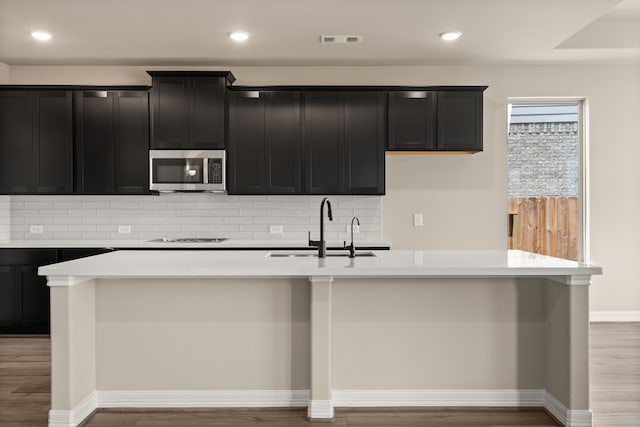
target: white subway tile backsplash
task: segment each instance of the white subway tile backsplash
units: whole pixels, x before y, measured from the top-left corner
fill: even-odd
[[[88,239],[86,240],[96,239],[100,239],[109,240],[111,237],[110,233],[106,232],[82,232],[82,239]]]
[[[269,229],[268,225],[264,224],[253,224],[249,225],[241,224],[243,225],[239,225],[240,229],[240,231],[245,231],[264,232],[268,232]]]
[[[107,217],[101,217],[95,216],[97,217],[83,217],[81,218],[82,222],[80,223],[85,224],[107,224],[112,223],[111,218]],[[73,217],[68,217],[71,218]]]
[[[59,216],[54,216],[56,217],[53,217],[53,224],[82,224],[84,218],[82,217]],[[88,218],[86,219],[90,219],[92,218]],[[43,216],[44,218],[44,213]]]
[[[53,204],[49,202],[31,201],[27,202],[25,202],[25,208],[28,209],[51,209],[53,206]]]
[[[198,219],[198,223],[201,224],[225,224],[226,222],[226,218],[222,217],[199,217]]]
[[[0,238],[20,240],[25,239],[100,239],[104,240],[141,239],[150,239],[162,237],[209,237],[216,236],[244,239],[285,239],[306,240],[308,230],[316,238],[318,233],[319,209],[322,196],[232,196],[220,194],[201,194],[171,193],[155,196],[0,196]],[[349,224],[353,216],[360,217],[361,227],[356,239],[381,240],[381,198],[374,196],[331,196],[334,222],[326,222],[327,238],[345,240],[349,238],[345,224]],[[29,234],[29,225],[44,225],[44,234]],[[130,225],[132,234],[117,234],[117,225]],[[270,233],[269,225],[283,225],[282,233]]]
[[[68,231],[87,232],[98,231],[96,225],[86,224],[78,224],[80,225],[74,224],[73,224],[66,226],[68,227]]]
[[[83,202],[81,207],[84,209],[108,209],[111,207],[110,206],[109,202],[101,202],[91,201],[89,202]]]
[[[260,219],[264,219],[265,218],[245,217],[240,217],[237,216],[233,217],[227,217],[225,220],[226,223],[231,224],[250,224],[254,223],[259,224],[258,220]],[[271,222],[273,221],[271,218]]]
[[[64,231],[60,232],[54,232],[53,235],[53,239],[56,240],[71,240],[82,239],[82,233],[80,232],[69,232]]]

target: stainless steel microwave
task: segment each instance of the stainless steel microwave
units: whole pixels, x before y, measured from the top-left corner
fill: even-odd
[[[182,191],[226,192],[225,177],[226,171],[224,150],[150,150],[150,190],[163,192]]]

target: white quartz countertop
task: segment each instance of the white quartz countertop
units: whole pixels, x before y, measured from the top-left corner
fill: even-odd
[[[252,277],[300,277],[329,276],[337,278],[358,277],[527,277],[548,277],[566,284],[587,284],[591,275],[603,273],[599,266],[519,251],[494,250],[460,251],[374,251],[376,257],[361,257],[353,258],[332,256],[322,259],[313,256],[305,257],[270,257],[268,253],[280,251],[205,251],[173,250],[162,251],[122,250],[71,261],[40,267],[39,274],[51,277],[84,278],[144,278],[183,277],[187,278]]]
[[[19,240],[0,242],[0,248],[111,248],[124,249],[128,248],[137,249],[165,249],[169,248],[190,249],[224,249],[245,248],[249,249],[258,248],[304,248],[308,247],[306,239],[291,240],[287,239],[264,239],[260,240],[236,239],[231,238],[222,242],[214,243],[166,242],[128,239],[118,240]],[[391,247],[390,242],[365,240],[359,240],[356,237],[355,242],[356,247]],[[328,240],[326,244],[330,247],[342,247],[344,242],[335,240]]]

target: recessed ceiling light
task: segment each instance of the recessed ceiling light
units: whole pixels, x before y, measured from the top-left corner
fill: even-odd
[[[440,38],[446,41],[450,41],[457,40],[463,34],[460,32],[444,32],[439,34]]]
[[[51,39],[52,38],[52,34],[48,32],[42,31],[33,31],[30,33],[33,38],[40,41],[46,41]]]
[[[244,32],[233,32],[229,34],[229,36],[230,38],[235,41],[240,42],[246,41],[249,37],[249,34]]]

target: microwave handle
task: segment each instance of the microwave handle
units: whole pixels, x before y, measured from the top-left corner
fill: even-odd
[[[209,173],[209,158],[206,158],[206,156],[203,160],[203,182],[204,184],[208,184],[209,182],[208,171]]]

